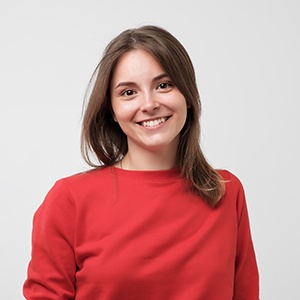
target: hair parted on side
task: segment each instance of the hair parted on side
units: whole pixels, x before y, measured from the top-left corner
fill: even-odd
[[[116,37],[108,44],[98,65],[95,70],[89,83],[88,96],[83,119],[81,141],[81,148],[83,157],[88,164],[95,168],[111,166],[121,160],[128,150],[127,138],[116,121],[114,121],[110,97],[110,84],[116,64],[125,53],[137,49],[144,49],[153,54],[185,98],[189,107],[187,111],[187,120],[181,132],[177,153],[178,163],[182,178],[188,182],[192,191],[203,198],[211,207],[215,206],[225,193],[225,186],[222,178],[219,174],[207,161],[200,147],[200,125],[201,105],[194,68],[188,53],[180,42],[171,34],[161,27],[150,25],[125,30]],[[95,154],[97,162],[92,161]]]

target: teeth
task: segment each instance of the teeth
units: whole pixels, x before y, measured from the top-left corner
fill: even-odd
[[[149,121],[141,122],[141,125],[145,127],[151,127],[156,126],[166,121],[168,119],[165,117],[163,118],[162,118],[154,120]]]

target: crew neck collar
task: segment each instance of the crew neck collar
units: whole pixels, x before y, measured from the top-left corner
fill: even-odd
[[[176,179],[180,178],[180,171],[178,167],[170,169],[164,170],[131,170],[123,169],[113,166],[109,167],[113,173],[117,175],[117,176],[129,178],[133,179],[160,180]]]

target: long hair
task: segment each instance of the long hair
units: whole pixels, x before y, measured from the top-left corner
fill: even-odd
[[[203,198],[211,206],[215,206],[222,197],[225,191],[224,183],[220,175],[207,161],[200,147],[200,126],[201,104],[193,65],[187,52],[180,42],[171,34],[163,28],[151,25],[125,30],[112,40],[107,46],[99,63],[94,72],[90,81],[82,127],[81,148],[84,159],[93,168],[111,166],[121,160],[128,150],[127,138],[116,121],[114,122],[110,98],[110,84],[116,64],[125,53],[137,49],[143,49],[152,53],[177,87],[184,96],[189,107],[187,111],[187,119],[181,131],[177,153],[178,165],[180,169],[182,178],[187,181],[192,191]]]

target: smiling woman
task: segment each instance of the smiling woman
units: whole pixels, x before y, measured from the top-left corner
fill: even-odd
[[[128,150],[122,161],[123,169],[149,170],[154,169],[169,169],[177,166],[177,150],[179,141],[180,133],[186,121],[187,113],[187,103],[184,97],[165,72],[152,54],[144,50],[138,49],[126,53],[120,58],[114,70],[111,85],[111,102],[115,120],[119,125],[127,138],[127,144]]]
[[[32,258],[28,267],[28,277],[24,285],[24,294],[27,299],[154,299],[173,300],[190,299],[259,300],[258,272],[243,187],[238,178],[227,170],[214,170],[206,160],[199,145],[201,106],[192,63],[186,51],[179,41],[166,30],[155,26],[144,26],[139,28],[126,30],[111,41],[94,73],[82,127],[82,151],[87,163],[93,167],[90,171],[58,180],[36,212],[34,219],[32,246]],[[91,155],[96,155],[97,162],[92,161]]]

